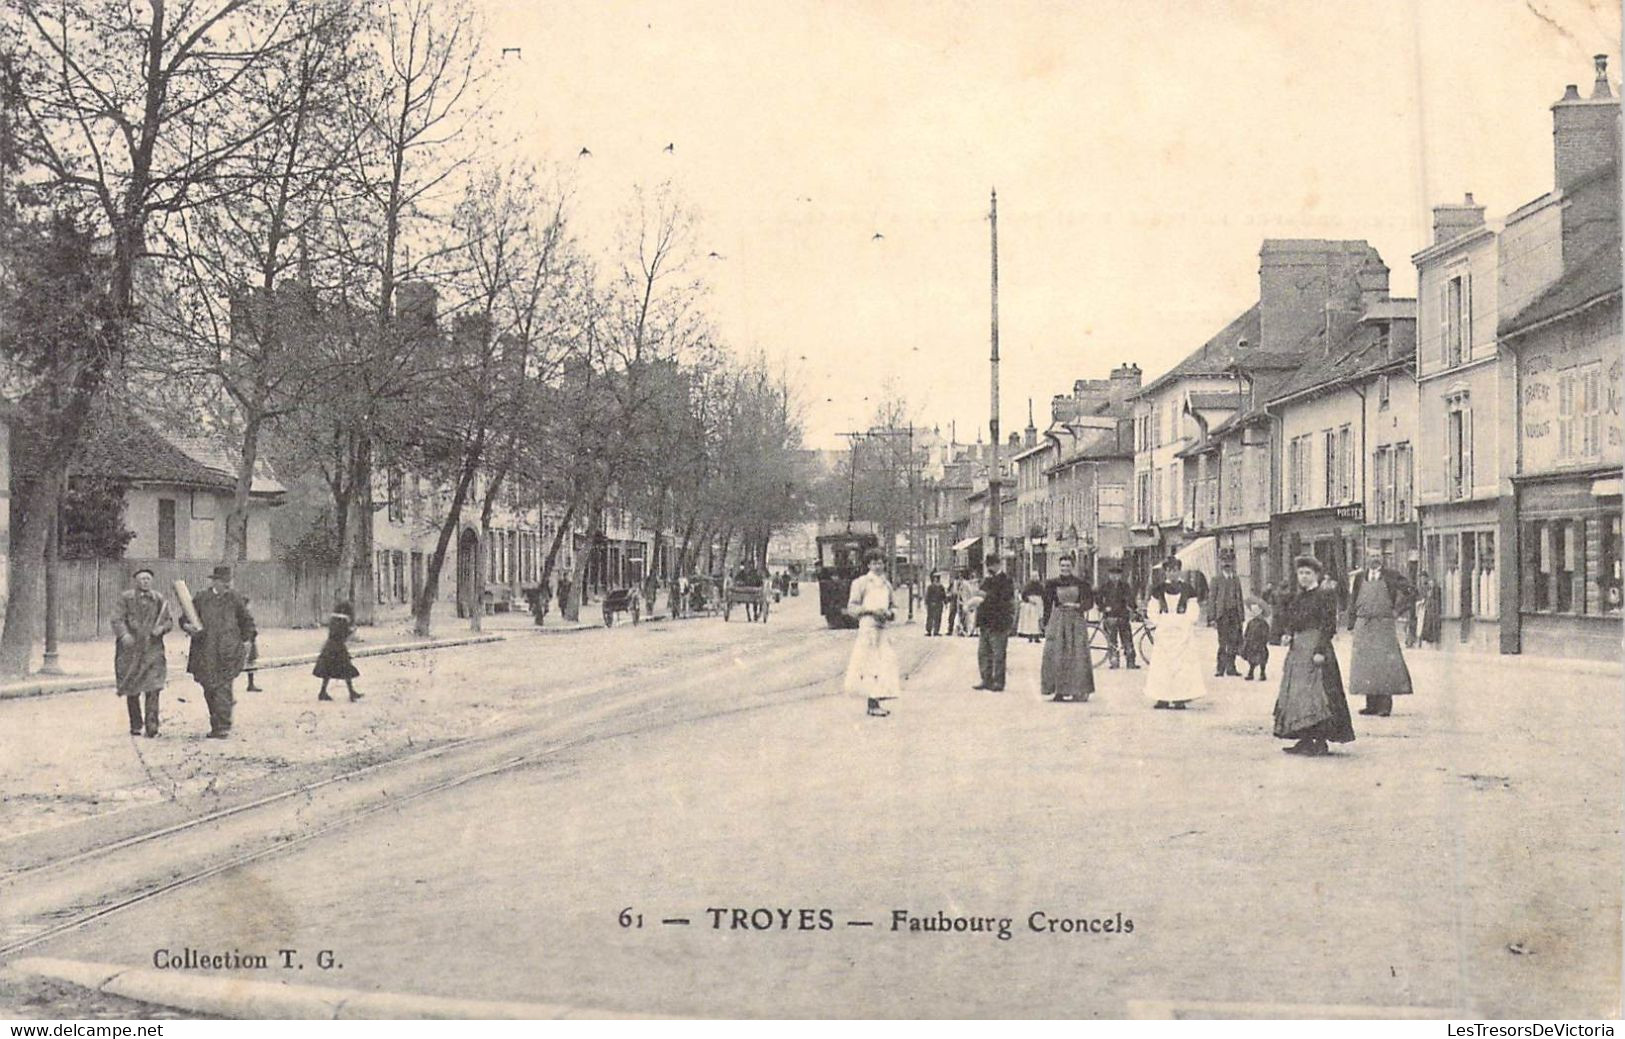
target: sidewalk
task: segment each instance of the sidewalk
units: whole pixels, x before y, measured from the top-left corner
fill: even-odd
[[[529,613],[515,612],[485,616],[479,633],[469,629],[467,620],[453,616],[438,619],[433,637],[425,638],[414,635],[410,616],[392,616],[358,629],[350,644],[352,656],[357,658],[498,641],[527,634],[564,634],[603,627],[598,615],[584,609],[581,622],[566,622],[556,614],[549,614],[546,625],[536,627]],[[112,687],[115,683],[112,667],[114,646],[111,634],[105,639],[62,643],[59,647],[60,675],[41,674],[43,649],[37,646],[30,676],[0,682],[0,700],[4,700]],[[326,635],[323,628],[270,628],[259,631],[257,669],[266,670],[314,663]],[[171,677],[185,674],[188,638],[177,631],[165,639]],[[663,613],[643,618],[646,623],[666,619]]]

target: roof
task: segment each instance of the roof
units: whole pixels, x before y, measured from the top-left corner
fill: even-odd
[[[1189,394],[1187,398],[1187,407],[1191,410],[1238,410],[1242,405],[1244,399],[1241,394],[1233,392],[1198,392]]]
[[[135,483],[163,484],[228,492],[235,490],[236,468],[225,450],[192,437],[178,437],[162,433],[156,424],[127,408],[119,408],[101,400],[92,408],[83,446],[71,469],[71,475],[114,478]],[[278,495],[286,490],[262,464],[254,480],[251,493],[260,496]],[[19,452],[13,463],[26,470],[30,461]]]
[[[1142,397],[1181,377],[1222,374],[1236,361],[1256,356],[1250,349],[1237,349],[1238,341],[1243,340],[1255,344],[1260,341],[1260,303],[1255,303],[1228,323],[1224,328],[1194,352],[1143,387],[1135,397]]]
[[[1413,316],[1379,320],[1360,320],[1349,327],[1333,329],[1331,349],[1325,349],[1326,330],[1322,329],[1310,335],[1304,342],[1309,363],[1304,363],[1268,393],[1256,398],[1272,405],[1309,392],[1343,386],[1413,362],[1416,348],[1416,323]]]
[[[1519,312],[1501,323],[1497,333],[1503,337],[1510,337],[1529,332],[1539,326],[1621,293],[1622,287],[1622,259],[1618,238],[1565,270],[1556,282]]]

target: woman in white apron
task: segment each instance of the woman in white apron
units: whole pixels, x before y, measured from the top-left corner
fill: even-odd
[[[844,680],[845,693],[866,698],[868,716],[884,717],[891,713],[881,706],[882,701],[898,697],[900,690],[899,668],[887,627],[894,617],[892,589],[884,574],[884,557],[878,550],[871,550],[864,556],[869,571],[852,582],[845,612],[858,620],[858,632]]]
[[[1154,654],[1147,666],[1145,693],[1156,709],[1185,709],[1187,703],[1204,695],[1204,674],[1207,662],[1197,639],[1195,628],[1200,612],[1200,598],[1186,585],[1180,591],[1177,605],[1159,614],[1160,603],[1154,596],[1146,605],[1146,617],[1154,622]]]

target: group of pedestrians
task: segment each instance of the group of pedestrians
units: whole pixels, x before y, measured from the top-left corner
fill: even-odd
[[[1413,688],[1396,633],[1396,621],[1415,597],[1404,577],[1374,557],[1351,581],[1346,624],[1354,632],[1350,683],[1347,690],[1332,642],[1339,625],[1339,592],[1318,559],[1306,555],[1293,561],[1293,589],[1279,598],[1272,623],[1265,615],[1271,604],[1244,592],[1232,554],[1225,552],[1211,587],[1200,570],[1187,571],[1171,559],[1145,599],[1144,610],[1155,617],[1156,656],[1147,666],[1145,694],[1154,709],[1182,710],[1205,694],[1203,652],[1195,630],[1206,618],[1219,633],[1214,676],[1266,681],[1272,641],[1288,647],[1273,713],[1275,737],[1293,741],[1286,753],[1315,757],[1329,753],[1329,744],[1355,740],[1347,699],[1349,693],[1365,697],[1364,715],[1389,717],[1395,696],[1409,695]],[[999,557],[989,557],[984,578],[973,588],[979,636],[977,690],[1004,691],[1009,638],[1042,626],[1041,694],[1056,702],[1086,702],[1095,692],[1087,613],[1098,606],[1110,648],[1109,666],[1138,669],[1129,626],[1138,600],[1115,563],[1097,592],[1066,557],[1059,562],[1059,576],[1023,587],[1019,606],[1012,581]],[[870,716],[886,717],[884,702],[899,695],[900,679],[887,627],[895,618],[892,590],[884,575],[884,556],[874,551],[867,556],[868,572],[853,583],[846,612],[859,621],[859,635],[846,673],[845,691],[865,698]],[[933,580],[926,593],[927,636],[939,636],[943,609],[959,592]],[[1237,658],[1247,661],[1247,675],[1240,674]]]
[[[173,605],[155,586],[155,573],[144,566],[132,575],[132,587],[122,594],[111,619],[115,639],[115,692],[126,701],[131,736],[158,737],[161,721],[161,695],[168,682],[165,636],[178,627],[190,638],[186,669],[201,688],[209,715],[208,739],[226,739],[232,728],[235,703],[233,687],[239,675],[248,670],[250,692],[259,690],[254,683],[258,632],[247,598],[233,588],[233,572],[230,566],[218,565],[211,572],[209,587],[191,598],[190,609]],[[327,620],[327,635],[312,672],[321,682],[318,700],[332,701],[327,686],[332,679],[344,680],[352,703],[363,698],[352,683],[359,673],[346,646],[354,630],[353,610],[346,601],[337,604]]]

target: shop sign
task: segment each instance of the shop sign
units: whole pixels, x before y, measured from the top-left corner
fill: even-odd
[[[1364,504],[1354,504],[1335,508],[1334,514],[1337,519],[1364,522]]]

